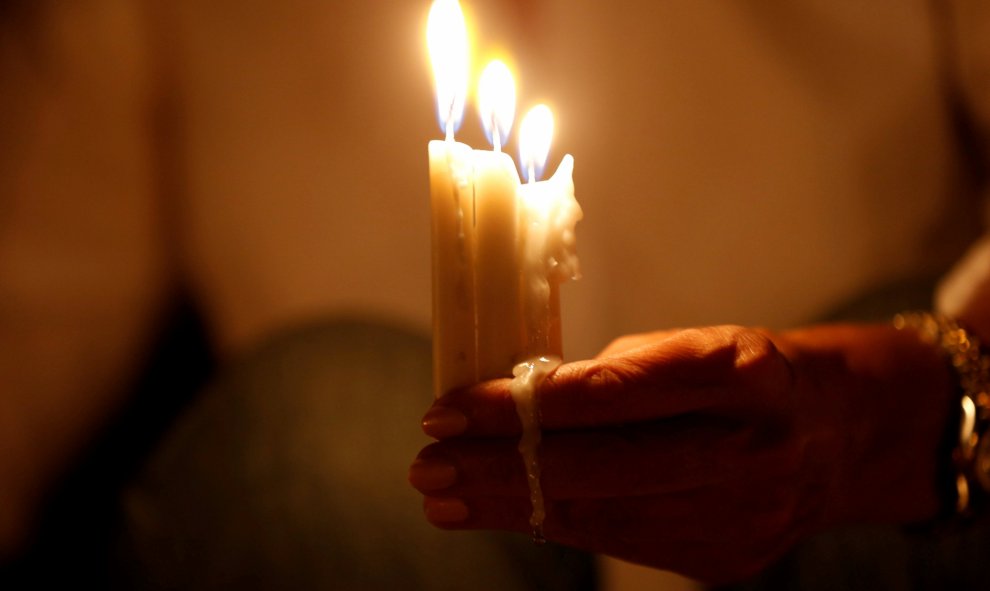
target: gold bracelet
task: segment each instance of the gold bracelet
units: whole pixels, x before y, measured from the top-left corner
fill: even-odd
[[[938,347],[952,366],[961,392],[959,437],[952,452],[952,460],[955,471],[956,513],[965,516],[971,515],[978,501],[977,494],[985,498],[990,492],[990,411],[990,356],[981,353],[980,341],[947,316],[925,312],[911,312],[896,315],[893,321],[894,327],[900,330],[907,329],[916,331],[924,341]]]

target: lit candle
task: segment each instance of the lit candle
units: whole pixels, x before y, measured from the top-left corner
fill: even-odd
[[[520,302],[514,291],[520,276],[518,248],[520,243],[518,190],[520,183],[518,174],[510,156],[499,150],[508,137],[515,111],[515,85],[511,74],[503,62],[493,61],[484,71],[479,82],[478,100],[481,120],[495,151],[475,150],[474,155],[474,180],[475,214],[474,218],[476,313],[478,380],[509,376],[512,368],[520,359],[523,320]]]
[[[528,183],[519,188],[519,236],[520,302],[523,318],[521,360],[513,369],[514,378],[509,388],[522,426],[522,432],[518,448],[522,457],[528,480],[532,510],[530,518],[534,541],[541,541],[545,511],[540,476],[538,449],[541,439],[538,408],[535,393],[540,384],[561,362],[561,331],[559,297],[559,284],[579,275],[575,246],[574,227],[583,214],[574,196],[573,173],[573,157],[566,155],[556,173],[548,181],[536,182],[548,156],[553,130],[553,117],[548,107],[540,105],[531,110],[523,120],[520,132],[520,160]]]
[[[541,104],[525,117],[520,134],[521,162],[528,181],[523,187],[510,157],[501,151],[515,115],[515,89],[511,74],[502,62],[494,62],[485,69],[479,84],[479,111],[493,151],[472,150],[452,140],[462,115],[467,76],[467,40],[463,17],[456,0],[436,0],[429,16],[428,39],[437,85],[438,115],[447,140],[429,143],[432,217],[433,279],[434,378],[435,396],[441,396],[453,388],[492,378],[514,376],[509,388],[522,426],[519,448],[526,471],[532,507],[530,522],[535,542],[543,540],[542,525],[545,516],[538,453],[541,436],[535,392],[544,378],[561,362],[559,283],[578,276],[574,229],[583,214],[574,197],[573,158],[567,154],[551,180],[537,182],[547,159],[553,131],[552,113]]]
[[[573,170],[573,157],[566,154],[552,179],[537,183],[547,158],[553,133],[553,117],[549,108],[540,104],[527,114],[522,123],[520,133],[520,161],[528,183],[519,189],[521,206],[520,219],[522,247],[521,258],[524,357],[562,356],[559,286],[562,282],[579,277],[574,227],[584,214],[574,197]]]
[[[468,83],[469,68],[466,25],[457,0],[437,0],[431,9],[428,21],[428,44],[436,85],[438,119],[447,139],[429,143],[433,296],[433,349],[434,391],[437,396],[456,386],[477,382],[473,264],[473,178],[471,148],[454,140],[454,134],[462,119]]]
[[[434,394],[439,397],[451,389],[483,380],[513,375],[515,365],[542,357],[561,357],[558,285],[578,274],[573,227],[582,215],[573,195],[573,157],[565,156],[556,174],[548,181],[536,182],[546,160],[552,133],[552,117],[546,107],[536,108],[520,139],[524,169],[530,183],[522,187],[511,156],[501,151],[511,127],[515,109],[515,89],[511,74],[502,62],[492,62],[480,79],[479,99],[482,122],[494,150],[474,150],[452,140],[462,115],[467,76],[467,37],[462,14],[456,0],[437,0],[430,12],[428,40],[436,78],[439,120],[447,140],[429,142],[432,219],[434,362]]]

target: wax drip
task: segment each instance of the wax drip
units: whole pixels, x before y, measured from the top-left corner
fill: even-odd
[[[536,392],[546,377],[561,364],[561,359],[554,357],[539,357],[516,365],[513,370],[514,378],[509,387],[522,427],[522,433],[518,446],[526,472],[532,510],[530,520],[533,542],[542,545],[545,541],[543,526],[546,514],[541,481],[541,472],[538,453],[541,440],[541,430]]]

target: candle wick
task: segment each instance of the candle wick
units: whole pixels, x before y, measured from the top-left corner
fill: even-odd
[[[491,122],[493,148],[495,152],[501,152],[501,139],[496,119],[493,114]]]
[[[450,142],[454,142],[454,128],[455,124],[454,119],[454,115],[455,101],[451,100],[448,109],[448,114],[445,123],[446,141]]]

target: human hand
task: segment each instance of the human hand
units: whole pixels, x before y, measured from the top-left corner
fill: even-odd
[[[547,515],[543,533],[551,540],[715,582],[735,580],[759,571],[807,534],[838,523],[863,520],[907,521],[932,517],[938,505],[934,478],[937,443],[948,414],[948,376],[936,353],[912,336],[884,327],[831,327],[778,335],[734,326],[624,337],[607,348],[598,359],[562,365],[538,391],[543,437],[540,454]],[[439,527],[454,529],[500,529],[529,532],[529,491],[516,443],[521,429],[504,379],[449,394],[437,401],[423,422],[426,432],[442,440],[423,449],[409,474],[412,484],[425,494],[426,518]]]

